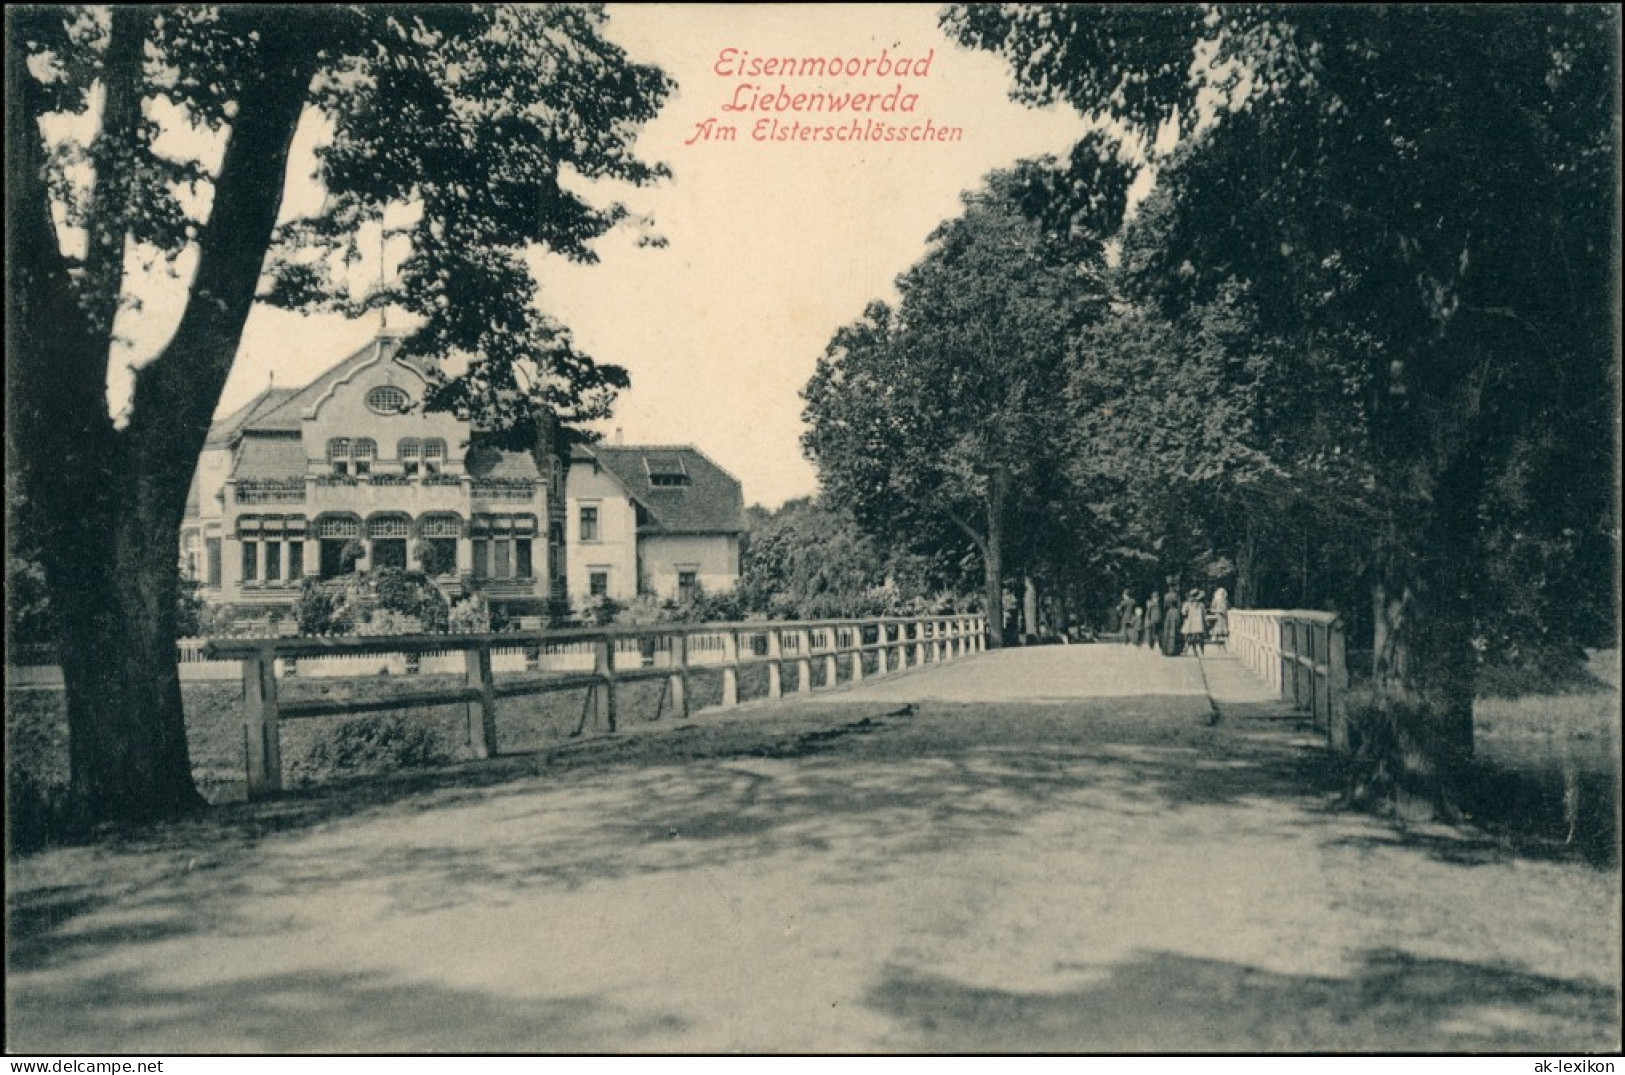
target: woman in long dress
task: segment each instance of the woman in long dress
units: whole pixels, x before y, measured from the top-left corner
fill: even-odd
[[[1227,590],[1223,587],[1219,587],[1214,593],[1211,609],[1213,622],[1211,635],[1216,644],[1227,645],[1228,631],[1228,614],[1230,606]]]
[[[1171,579],[1168,588],[1163,597],[1164,619],[1161,642],[1163,655],[1171,657],[1179,653],[1179,638],[1180,624],[1178,591]]]
[[[1181,610],[1182,630],[1186,648],[1193,650],[1198,657],[1203,656],[1203,646],[1206,630],[1206,608],[1203,598],[1203,592],[1199,589],[1193,589]]]

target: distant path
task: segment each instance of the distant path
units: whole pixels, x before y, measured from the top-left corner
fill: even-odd
[[[129,841],[35,855],[8,869],[7,1047],[14,1051],[641,1051],[741,1052],[1496,1051],[1564,1053],[1619,1048],[1619,876],[1571,862],[1529,859],[1452,829],[1396,827],[1330,808],[1334,782],[1316,734],[1282,715],[1230,660],[1173,659],[1101,645],[1006,650],[789,705],[734,711],[397,782],[377,781],[215,814]]]

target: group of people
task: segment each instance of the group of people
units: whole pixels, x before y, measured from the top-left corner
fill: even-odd
[[[1210,608],[1203,589],[1193,587],[1181,602],[1176,581],[1170,577],[1166,592],[1160,594],[1153,592],[1144,603],[1137,603],[1129,590],[1124,590],[1116,609],[1124,644],[1159,648],[1164,656],[1175,656],[1187,651],[1202,656],[1207,639],[1222,643],[1227,639],[1229,603],[1227,591],[1221,587],[1214,592]]]

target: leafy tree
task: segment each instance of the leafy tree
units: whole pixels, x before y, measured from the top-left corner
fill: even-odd
[[[1374,476],[1361,506],[1375,518],[1367,545],[1378,691],[1392,713],[1420,715],[1401,735],[1412,776],[1446,790],[1471,750],[1475,631],[1505,615],[1488,561],[1527,528],[1568,546],[1558,588],[1579,598],[1573,580],[1610,577],[1619,552],[1609,457],[1618,387],[1613,338],[1617,257],[1618,13],[1605,7],[1457,9],[1436,6],[1133,8],[1102,17],[1094,9],[1038,10],[973,5],[949,11],[945,25],[960,41],[1005,55],[1027,100],[1063,99],[1117,124],[1142,149],[1171,129],[1186,140],[1158,166],[1168,214],[1151,244],[1124,243],[1125,268],[1148,296],[1174,312],[1207,302],[1232,279],[1248,282],[1265,334],[1284,341],[1288,353],[1339,381],[1361,434],[1346,446]],[[1493,514],[1514,486],[1526,492],[1525,510],[1512,521]],[[1612,618],[1592,599],[1591,619]]]
[[[849,506],[861,523],[873,532],[897,535],[950,522],[982,557],[986,607],[1001,609],[1009,530],[1054,464],[1055,405],[1060,396],[1067,338],[1101,311],[1100,242],[1068,236],[1064,247],[1020,209],[1030,172],[995,175],[987,188],[965,196],[965,213],[934,231],[931,252],[897,281],[902,300],[896,311],[879,302],[870,305],[861,321],[837,331],[806,389],[804,448],[817,465],[826,496]]]
[[[72,793],[88,817],[139,819],[198,805],[191,777],[174,655],[178,533],[189,481],[256,293],[288,306],[400,304],[422,320],[406,351],[468,360],[466,374],[442,377],[429,404],[470,413],[528,445],[540,406],[571,420],[599,413],[626,375],[575,352],[565,331],[537,311],[524,253],[538,247],[590,261],[592,240],[627,216],[623,208],[588,206],[564,181],[568,173],[643,183],[662,173],[631,154],[631,139],[671,89],[660,70],[636,64],[601,36],[602,11],[575,6],[318,7],[298,13],[255,6],[8,9],[6,43],[8,462],[40,538],[67,682]],[[118,311],[136,296],[131,269],[144,259],[170,263],[184,311],[168,344],[136,373],[128,414],[110,413],[107,388]],[[407,213],[410,248],[394,287],[353,298],[332,269],[354,254],[358,233],[391,209]],[[277,226],[291,141],[306,113],[331,131],[319,169],[329,197],[318,215]],[[59,134],[76,117],[94,120],[95,140],[80,146]],[[205,146],[198,156],[180,155],[180,144]]]

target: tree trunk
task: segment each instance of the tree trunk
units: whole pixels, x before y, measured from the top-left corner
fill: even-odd
[[[1256,542],[1254,524],[1251,517],[1248,513],[1244,520],[1244,534],[1237,551],[1234,603],[1237,607],[1246,608],[1256,607],[1255,580]]]
[[[1433,813],[1450,819],[1458,814],[1460,783],[1473,753],[1473,705],[1477,655],[1472,643],[1474,596],[1482,582],[1477,566],[1476,515],[1483,469],[1478,453],[1469,449],[1439,476],[1429,523],[1410,548],[1391,548],[1382,559],[1373,586],[1373,688],[1377,719],[1401,810],[1417,814],[1430,805]]]
[[[1001,648],[1004,644],[1003,529],[1005,491],[1005,478],[997,473],[990,478],[988,499],[986,505],[986,532],[984,548],[985,591],[989,621],[989,648]]]
[[[78,548],[54,551],[47,566],[52,603],[58,618],[59,648],[67,695],[72,799],[89,820],[144,820],[171,815],[204,805],[193,783],[178,677],[175,638],[178,581],[175,563],[179,526],[132,510],[121,519],[104,518],[99,540],[83,539]]]
[[[1040,633],[1039,604],[1038,590],[1035,582],[1030,575],[1024,575],[1023,611],[1023,644],[1031,644],[1037,641],[1037,637]]]
[[[281,202],[288,154],[316,58],[315,44],[297,35],[279,35],[268,20],[216,175],[210,219],[200,234],[196,264],[184,312],[167,347],[136,374],[130,422],[119,431],[108,413],[106,381],[111,325],[93,315],[106,293],[85,294],[71,278],[50,216],[37,111],[22,107],[30,90],[21,49],[7,37],[7,463],[26,519],[41,547],[66,685],[71,795],[80,821],[137,820],[169,815],[201,804],[190,771],[174,644],[178,580],[178,533],[190,480],[239,343]],[[89,226],[112,233],[126,227],[129,192],[112,172],[97,175],[96,219]],[[117,278],[99,284],[117,298]],[[140,23],[120,22],[127,32],[140,32]]]

